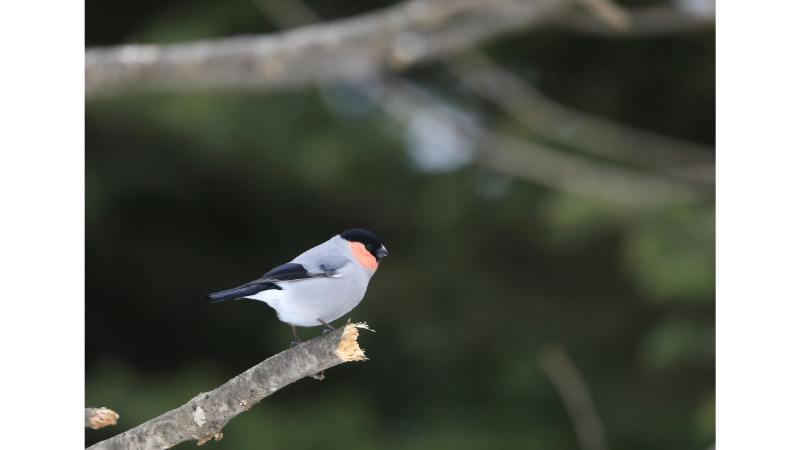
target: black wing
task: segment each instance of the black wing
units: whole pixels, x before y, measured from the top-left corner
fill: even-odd
[[[328,271],[323,271],[319,273],[310,273],[303,265],[295,263],[287,263],[271,270],[258,279],[244,284],[235,288],[208,295],[204,299],[209,300],[213,303],[230,299],[237,299],[252,295],[265,290],[274,289],[282,289],[274,282],[314,278],[324,276],[331,276]]]
[[[243,298],[265,290],[274,289],[282,289],[278,286],[267,282],[258,283],[254,282],[239,287],[207,295],[204,300],[214,303],[226,300]]]
[[[301,264],[295,263],[288,263],[274,268],[262,276],[260,279],[247,284],[256,283],[297,280],[312,278],[325,277],[334,275],[336,270],[327,268],[323,266],[317,267],[311,272],[306,267]]]
[[[281,281],[287,281],[336,276],[338,270],[349,262],[346,257],[338,256],[333,256],[328,258],[322,263],[309,270],[304,265],[297,263],[288,263],[274,268],[258,279],[242,285],[236,288],[208,295],[204,299],[209,300],[213,303],[225,300],[242,298],[265,290],[274,289],[282,289],[274,282]]]

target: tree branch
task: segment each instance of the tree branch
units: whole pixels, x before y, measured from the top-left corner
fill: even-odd
[[[569,108],[550,99],[512,72],[500,66],[478,50],[464,52],[447,60],[447,66],[463,84],[485,99],[492,102],[533,131],[546,139],[604,157],[686,179],[708,186],[714,186],[714,150],[705,146],[640,130]],[[711,173],[701,172],[685,172],[689,168],[706,167],[711,166]]]
[[[539,143],[526,141],[483,128],[478,121],[465,123],[464,117],[393,74],[386,72],[372,82],[380,84],[380,98],[373,101],[408,130],[412,130],[421,116],[425,122],[434,123],[436,135],[449,134],[455,138],[457,154],[451,156],[464,162],[471,160],[492,170],[575,194],[636,206],[669,204],[695,201],[708,192],[667,177],[573,156]],[[664,154],[660,164],[693,161],[712,152],[699,146],[644,133],[569,110],[548,99],[508,71],[504,71],[477,50],[468,49],[447,60],[448,66],[463,82],[485,98],[498,104],[510,114],[540,133],[558,142],[560,133],[549,131],[561,129],[570,124],[587,122],[591,133],[621,135],[621,139],[608,141],[609,152],[616,153],[619,159],[630,159],[639,154],[632,148],[614,149],[629,140],[645,144],[648,149],[658,144],[657,151]],[[320,18],[300,0],[253,1],[277,26],[286,27],[318,22]],[[611,10],[599,15],[608,17],[625,12],[609,0],[580,0],[593,5],[594,10]],[[580,141],[591,151],[597,138],[588,138]],[[359,84],[350,84],[353,89],[360,90]],[[367,92],[362,92],[365,98],[373,97]],[[498,79],[486,80],[490,75]]]
[[[85,92],[87,97],[137,90],[158,89],[262,89],[304,85],[316,82],[339,82],[369,76],[386,69],[401,70],[413,65],[436,59],[535,24],[551,22],[580,32],[621,36],[636,36],[690,31],[714,26],[714,17],[692,14],[668,7],[654,7],[625,10],[606,0],[410,0],[388,8],[356,17],[305,26],[270,35],[226,38],[168,45],[127,45],[105,48],[88,49],[85,54]],[[286,8],[287,2],[282,0],[275,5],[255,4],[284,22],[313,17],[313,12]]]
[[[271,35],[227,38],[169,45],[126,45],[108,48],[88,49],[85,54],[86,97],[141,89],[244,88],[294,86],[320,81],[340,81],[362,77],[388,68],[400,69],[439,57],[550,18],[554,14],[571,5],[575,1],[543,0],[411,0],[383,10],[356,17],[302,27]]]
[[[398,77],[385,77],[386,81],[381,104],[386,112],[408,128],[412,128],[414,121],[422,119],[436,125],[425,129],[433,129],[437,135],[446,134],[453,137],[458,157],[465,163],[471,161],[495,171],[574,194],[637,207],[660,207],[665,205],[691,203],[713,196],[713,191],[654,173],[650,173],[572,155],[540,143],[524,140],[508,134],[493,131],[466,119]]]
[[[540,352],[539,359],[541,366],[558,391],[572,420],[582,450],[609,450],[604,429],[587,385],[577,369],[561,346],[555,345],[549,345]]]
[[[572,30],[576,32],[599,36],[630,37],[642,37],[710,30],[715,29],[715,18],[713,14],[695,14],[668,6],[635,7],[625,11],[627,15],[624,26],[614,26],[592,14],[580,14],[560,15],[554,20],[557,24]]]
[[[271,357],[246,371],[211,392],[200,393],[185,404],[123,433],[89,447],[93,449],[157,449],[166,448],[188,440],[198,440],[198,446],[213,438],[218,440],[222,438],[221,429],[235,416],[247,410],[264,398],[285,386],[307,376],[313,376],[326,369],[348,361],[362,360],[366,358],[357,343],[358,328],[366,328],[365,324],[348,324],[343,328],[311,340]]]

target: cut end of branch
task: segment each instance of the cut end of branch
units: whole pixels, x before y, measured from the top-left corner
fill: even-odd
[[[116,425],[119,415],[114,411],[104,407],[102,407],[95,410],[91,415],[88,420],[88,426],[93,429],[97,429],[102,428],[109,425]]]
[[[345,327],[342,338],[335,352],[338,357],[344,361],[358,361],[366,359],[364,352],[359,346],[357,341],[359,328],[370,330],[366,323],[360,323],[352,324],[348,323]]]

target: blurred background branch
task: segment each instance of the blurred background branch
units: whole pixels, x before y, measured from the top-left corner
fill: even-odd
[[[714,160],[713,150],[704,146],[642,131],[568,108],[546,97],[533,86],[511,72],[501,67],[479,51],[467,51],[448,60],[447,65],[464,85],[501,108],[538,135],[551,141],[603,157],[670,174],[683,166],[712,165]],[[702,184],[714,186],[713,169],[708,177],[695,180]]]
[[[352,80],[387,69],[401,69],[448,55],[523,28],[555,22],[580,31],[599,34],[637,35],[687,31],[713,25],[713,17],[694,15],[671,7],[645,8],[628,12],[607,0],[558,1],[548,0],[411,0],[381,11],[351,18],[289,30],[277,35],[229,38],[168,45],[126,45],[117,47],[88,49],[86,53],[86,96],[145,89],[249,89],[299,85],[320,81],[331,82]],[[312,23],[310,9],[280,1],[274,4],[256,3],[263,11],[268,12],[277,24],[297,26]],[[585,8],[573,8],[578,3]]]
[[[163,46],[135,45],[86,50],[86,96],[142,89],[205,89],[260,88],[299,85],[322,81],[331,82],[355,79],[389,68],[400,69],[439,57],[545,20],[572,3],[567,1],[547,0],[412,0],[374,13],[291,30],[275,35],[229,38]]]
[[[460,143],[469,148],[453,148],[453,168],[471,161],[502,173],[572,193],[618,203],[642,206],[690,202],[713,195],[714,176],[713,151],[702,146],[641,131],[567,108],[550,99],[511,72],[499,66],[473,47],[484,41],[526,27],[577,16],[578,28],[596,27],[621,33],[639,34],[651,28],[665,30],[665,23],[683,23],[673,17],[695,17],[680,12],[668,13],[662,8],[630,12],[607,0],[583,0],[576,2],[497,0],[486,1],[412,0],[374,13],[320,24],[317,15],[301,1],[254,2],[278,27],[293,28],[274,35],[231,38],[163,46],[134,45],[86,50],[86,96],[136,89],[200,89],[263,88],[315,82],[350,82],[356,89],[367,80],[383,92],[374,100],[421,140],[429,139],[412,126],[424,119],[437,120],[436,125],[450,125],[451,143]],[[545,140],[535,142],[494,131],[483,130],[479,120],[459,124],[464,115],[453,115],[454,107],[437,108],[432,105],[443,101],[410,89],[408,83],[385,69],[403,69],[417,63],[450,56],[444,61],[461,83],[495,104]],[[616,160],[620,165],[567,153],[553,144]]]
[[[677,6],[658,6],[638,7],[625,10],[622,17],[615,12],[612,24],[595,14],[565,14],[554,18],[557,24],[577,32],[600,36],[625,38],[646,37],[691,32],[715,28],[714,0],[698,0],[692,1],[675,2]],[[698,7],[691,6],[697,4],[705,5]],[[610,7],[602,11],[611,11]]]
[[[583,450],[609,450],[603,426],[593,402],[587,385],[577,368],[560,345],[551,344],[540,350],[539,359],[542,368],[559,393],[572,420],[578,440]]]
[[[555,149],[545,144],[486,129],[476,120],[471,120],[423,91],[398,78],[386,82],[388,88],[384,90],[382,104],[392,117],[396,118],[421,140],[429,141],[424,152],[438,154],[435,164],[437,168],[458,167],[472,161],[495,171],[570,193],[615,203],[645,207],[660,207],[664,205],[691,202],[710,197],[714,192],[653,173],[644,172],[573,155]],[[419,125],[420,121],[427,121],[430,125]]]
[[[467,47],[444,61],[461,82],[549,141],[622,162],[629,166],[621,166],[568,154],[541,142],[527,141],[507,134],[485,130],[478,120],[466,120],[467,115],[457,113],[456,108],[411,86],[408,82],[390,72],[375,73],[366,84],[371,93],[356,83],[350,84],[397,120],[419,140],[431,140],[429,153],[437,153],[440,166],[460,166],[471,160],[495,171],[575,194],[628,205],[659,207],[664,204],[683,203],[713,196],[713,150],[702,146],[641,131],[567,108],[549,99],[511,72],[500,67],[474,47]],[[322,20],[304,2],[296,0],[253,1],[276,26],[287,28],[316,23]],[[582,0],[581,4],[599,21],[618,29],[628,29],[632,20],[624,9],[609,0]],[[414,126],[424,121],[433,122],[432,126]],[[442,135],[449,136],[449,146],[442,142]],[[561,15],[581,14],[577,9]]]

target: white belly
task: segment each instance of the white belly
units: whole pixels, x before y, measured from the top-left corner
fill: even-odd
[[[276,311],[280,320],[291,325],[302,326],[320,326],[319,319],[329,323],[352,310],[363,298],[369,280],[368,276],[356,276],[352,273],[345,277],[334,277],[283,282],[276,283],[282,290],[274,289],[260,292],[246,298],[264,301]]]

